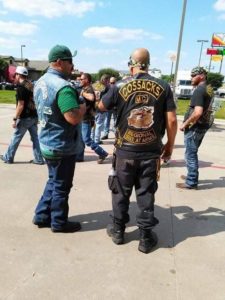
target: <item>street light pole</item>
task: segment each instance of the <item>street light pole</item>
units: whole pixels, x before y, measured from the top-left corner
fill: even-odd
[[[210,42],[207,40],[197,40],[197,42],[201,42],[201,44],[200,53],[198,66],[200,66],[201,58],[202,53],[203,43]]]
[[[177,76],[178,68],[179,64],[180,54],[182,39],[183,31],[184,21],[185,17],[186,9],[187,0],[183,0],[183,6],[181,22],[180,28],[179,39],[178,43],[177,56],[175,68],[175,71],[173,85],[173,92],[175,98],[175,91]]]
[[[23,47],[26,47],[26,45],[21,45],[21,63],[23,66]]]

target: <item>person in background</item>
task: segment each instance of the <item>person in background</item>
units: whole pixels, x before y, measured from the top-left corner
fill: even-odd
[[[80,95],[80,97],[86,104],[87,109],[82,122],[82,136],[83,142],[93,150],[99,157],[97,161],[98,164],[102,164],[108,155],[108,154],[98,143],[94,142],[92,138],[91,137],[91,132],[93,125],[94,127],[95,115],[95,93],[91,83],[92,83],[92,79],[90,74],[88,73],[83,73],[81,76],[81,83],[82,89]]]
[[[22,139],[28,130],[29,132],[33,146],[33,151],[34,159],[29,162],[39,165],[43,165],[45,163],[41,153],[40,148],[38,137],[38,121],[37,112],[33,98],[33,84],[27,79],[28,75],[28,70],[22,66],[17,66],[15,73],[15,77],[14,81],[17,86],[16,93],[16,109],[14,117],[12,126],[15,130],[12,139],[8,148],[4,155],[0,156],[1,160],[8,164],[12,164],[18,147]]]
[[[112,223],[107,226],[107,233],[115,244],[123,244],[126,225],[130,218],[128,213],[131,195],[133,187],[135,188],[138,210],[136,218],[140,234],[140,238],[138,250],[144,253],[150,252],[157,243],[157,236],[152,230],[158,221],[154,214],[154,208],[155,196],[158,186],[157,181],[159,173],[160,159],[169,159],[172,154],[177,128],[176,107],[171,89],[167,83],[148,74],[148,70],[150,62],[150,55],[148,50],[144,48],[137,48],[131,55],[128,64],[131,76],[119,82],[106,93],[102,98],[99,104],[99,109],[104,110],[110,110],[115,107],[117,108],[116,138],[115,143],[115,150],[112,165],[113,169],[110,175],[108,183],[112,194],[112,206],[113,210]],[[161,134],[163,130],[163,126],[165,126],[167,137],[167,141],[162,149]]]
[[[104,143],[101,140],[101,135],[104,127],[104,123],[106,118],[107,112],[103,112],[98,109],[98,106],[96,110],[95,121],[95,127],[93,131],[93,138],[95,142],[95,143],[102,144]],[[109,83],[110,77],[108,74],[103,74],[100,79],[100,82],[104,87],[101,91],[99,95],[99,99],[97,99],[97,101],[98,103],[100,98],[101,99],[103,95],[107,92],[110,87]]]
[[[194,67],[191,72],[192,84],[195,88],[191,99],[189,108],[185,115],[184,120],[179,129],[184,132],[185,155],[185,159],[187,168],[187,176],[181,174],[181,179],[186,182],[177,183],[176,187],[180,189],[197,189],[198,185],[199,171],[198,150],[207,131],[212,125],[211,119],[213,112],[212,108],[213,94],[213,90],[211,86],[206,84],[207,76],[207,71],[202,67]]]
[[[112,115],[113,117],[113,131],[115,131],[116,117],[116,110],[115,108],[111,110],[106,112],[106,116],[104,124],[103,135],[101,138],[101,140],[107,140],[109,138],[110,126]],[[116,84],[116,78],[114,77],[110,77],[110,86],[114,86],[112,85]]]
[[[48,179],[41,197],[36,207],[33,222],[37,227],[51,227],[52,232],[74,232],[81,229],[81,224],[78,222],[72,222],[68,221],[69,205],[68,206],[69,195],[73,182],[76,155],[78,150],[78,145],[79,129],[78,125],[81,121],[86,110],[85,104],[79,104],[78,94],[68,81],[73,68],[72,54],[69,48],[63,45],[56,45],[50,51],[48,57],[50,65],[47,71],[37,82],[34,89],[34,97],[38,113],[41,129],[39,137],[41,150],[47,164],[48,170]]]

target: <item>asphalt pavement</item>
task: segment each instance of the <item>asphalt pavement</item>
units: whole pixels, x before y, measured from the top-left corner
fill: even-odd
[[[158,190],[156,194],[155,214],[161,223],[154,229],[160,241],[154,251],[146,255],[138,251],[138,232],[135,221],[136,205],[134,192],[131,197],[130,212],[131,220],[127,228],[124,245],[115,245],[107,235],[105,228],[110,220],[111,204],[111,196],[107,186],[107,178],[111,165],[111,157],[113,149],[113,132],[110,133],[110,138],[104,142],[103,146],[111,155],[102,166],[97,164],[97,155],[86,147],[85,162],[76,164],[74,183],[70,196],[70,220],[82,222],[82,230],[75,233],[52,233],[49,228],[38,229],[32,222],[35,207],[42,193],[47,177],[47,167],[28,163],[32,158],[32,144],[27,133],[17,151],[14,165],[0,163],[0,281],[0,299],[34,300],[38,299],[51,300],[77,299],[88,300],[126,300],[146,299],[159,300],[163,299],[196,300],[225,300],[225,175],[225,122],[217,121],[207,133],[199,150],[200,172],[199,190],[180,190],[175,187],[176,182],[180,182],[180,175],[186,174],[184,159],[183,133],[178,131],[173,157],[168,165],[162,165]],[[2,105],[0,107],[0,155],[5,152],[13,132],[11,125],[14,114],[14,105]]]

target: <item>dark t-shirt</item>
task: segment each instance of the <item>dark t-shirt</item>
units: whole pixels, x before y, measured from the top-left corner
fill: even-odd
[[[89,86],[84,88],[84,91],[87,93],[93,94],[94,96],[94,101],[91,101],[87,99],[84,96],[83,98],[86,104],[86,112],[83,118],[83,121],[90,121],[94,120],[95,108],[95,95],[93,87],[91,85]]]
[[[210,104],[212,100],[213,95],[213,91],[211,87],[205,83],[197,86],[193,93],[190,103],[190,107],[188,111],[185,116],[185,120],[191,115],[195,106],[198,106],[203,107],[203,113],[199,120],[190,128],[208,128],[210,115],[213,112],[208,110],[210,110]]]
[[[28,83],[29,87],[29,89],[27,88],[23,85],[22,84],[18,85],[16,95],[16,103],[17,105],[19,100],[24,101],[24,108],[20,116],[20,118],[32,118],[37,117],[37,113],[33,99],[33,94],[32,87],[31,83]]]
[[[107,110],[112,110],[115,106],[117,110],[117,120],[116,124],[117,130],[117,136],[115,145],[117,154],[122,157],[129,159],[141,159],[156,158],[160,156],[162,143],[161,139],[165,131],[166,122],[165,121],[166,112],[173,111],[177,108],[173,99],[173,95],[170,86],[165,82],[151,76],[147,73],[140,73],[132,77],[128,78],[119,82],[115,85],[110,87],[109,90],[102,98],[103,103]]]

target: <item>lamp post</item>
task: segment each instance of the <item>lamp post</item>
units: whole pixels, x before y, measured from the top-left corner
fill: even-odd
[[[172,81],[173,67],[174,63],[176,60],[177,55],[174,53],[172,55],[171,53],[169,57],[172,63],[171,66],[170,79],[171,83]]]
[[[175,89],[176,85],[177,75],[179,64],[180,55],[182,40],[183,30],[185,17],[186,9],[187,0],[183,0],[183,5],[181,21],[180,27],[179,38],[177,51],[177,55],[175,69],[173,84],[173,92],[175,98]]]
[[[26,45],[21,45],[21,63],[23,66],[23,47],[26,47]]]
[[[200,66],[202,52],[203,44],[204,43],[210,42],[207,40],[198,40],[196,41],[201,43],[200,53],[198,66]]]

